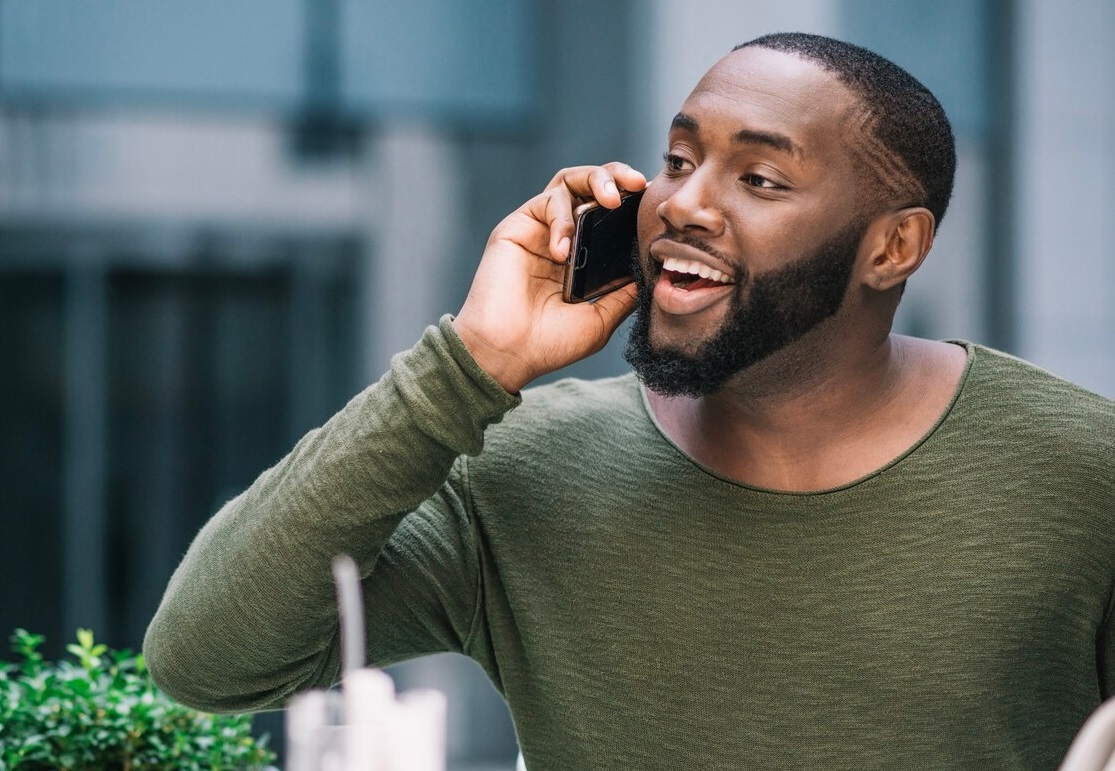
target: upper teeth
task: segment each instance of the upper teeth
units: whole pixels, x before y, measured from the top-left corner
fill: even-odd
[[[668,271],[687,273],[695,275],[718,282],[733,283],[733,277],[702,263],[673,257],[668,257],[663,264],[663,268]]]

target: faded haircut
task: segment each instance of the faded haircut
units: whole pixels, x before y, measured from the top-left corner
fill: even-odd
[[[881,198],[903,206],[924,206],[932,213],[938,227],[943,218],[951,196],[956,164],[955,142],[950,123],[940,103],[928,89],[909,73],[886,58],[859,46],[822,36],[804,33],[776,33],[763,36],[737,46],[733,50],[751,47],[759,47],[795,55],[813,62],[833,75],[859,97],[861,105],[849,118],[861,137],[852,149],[877,182]]]

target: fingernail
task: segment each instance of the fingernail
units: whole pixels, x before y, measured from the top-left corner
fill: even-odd
[[[571,239],[568,237],[563,237],[558,244],[558,250],[560,254],[568,256],[571,246]]]

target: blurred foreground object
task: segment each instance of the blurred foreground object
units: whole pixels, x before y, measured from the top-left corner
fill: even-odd
[[[396,694],[391,676],[377,669],[362,669],[346,674],[340,692],[316,690],[299,694],[290,701],[286,715],[287,771],[446,771],[446,697],[437,690],[416,689]]]
[[[447,698],[439,690],[415,689],[396,696],[394,682],[386,672],[364,667],[365,628],[359,574],[355,562],[346,555],[339,555],[333,562],[341,629],[343,678],[341,692],[313,690],[295,696],[287,707],[286,732],[289,749],[288,771],[445,771],[447,751],[446,734]]]
[[[1115,771],[1115,697],[1104,702],[1087,720],[1077,735],[1058,771]]]

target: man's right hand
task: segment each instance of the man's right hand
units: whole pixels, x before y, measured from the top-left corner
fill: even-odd
[[[625,164],[611,163],[604,166],[583,166],[561,170],[544,190],[502,221],[492,232],[466,300],[452,323],[479,365],[510,393],[516,393],[532,380],[600,351],[625,317],[633,310],[636,290],[631,284],[591,302],[568,304],[562,300],[563,273],[574,232],[573,209],[582,202],[594,200],[611,209],[620,205],[620,189],[636,192],[646,187],[646,177]]]

